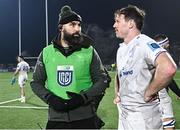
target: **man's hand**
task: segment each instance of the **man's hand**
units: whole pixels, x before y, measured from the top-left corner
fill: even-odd
[[[67,102],[68,100],[62,98],[55,95],[51,94],[48,99],[48,104],[56,110],[59,111],[68,111]]]
[[[55,95],[51,94],[48,99],[48,104],[54,108],[55,110],[60,111],[66,111],[74,109],[82,105],[83,103],[84,105],[84,100],[82,95],[76,93],[70,92],[66,92],[70,98],[71,99],[64,99]]]
[[[120,102],[120,97],[118,95],[114,98],[113,103],[116,104]]]
[[[151,95],[147,95],[147,93],[145,93],[144,97],[144,101],[147,102],[151,102],[157,99],[158,98],[158,94]]]
[[[14,85],[16,81],[16,77],[12,77],[11,81],[11,85]]]
[[[84,100],[82,95],[72,92],[66,92],[70,98],[67,103],[68,109],[70,110],[78,107],[84,104]]]

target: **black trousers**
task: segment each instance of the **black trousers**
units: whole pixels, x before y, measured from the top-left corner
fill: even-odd
[[[46,129],[100,129],[104,124],[104,123],[101,119],[96,116],[94,117],[82,120],[75,121],[69,122],[53,121],[48,121],[47,124]]]

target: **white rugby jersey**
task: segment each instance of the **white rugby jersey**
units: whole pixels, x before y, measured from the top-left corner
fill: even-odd
[[[153,75],[150,70],[151,69],[155,66],[155,61],[159,54],[162,52],[166,51],[166,50],[160,47],[154,40],[147,36],[143,34],[141,34],[137,36],[127,44],[123,43],[121,43],[119,48],[117,52],[117,66],[118,74],[120,85],[120,92],[119,92],[121,99],[121,106],[129,110],[137,111],[144,106],[148,106],[152,103],[146,103],[144,101],[144,94],[145,90],[148,86],[153,76]],[[153,104],[157,105],[158,101],[154,101]]]
[[[30,68],[28,63],[24,61],[22,61],[18,63],[17,66],[17,70],[19,70],[19,75],[26,75]]]

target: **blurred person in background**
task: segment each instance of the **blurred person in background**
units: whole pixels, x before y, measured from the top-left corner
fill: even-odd
[[[13,85],[15,83],[16,79],[16,75],[18,75],[18,83],[20,87],[20,96],[21,96],[20,100],[23,104],[26,100],[25,99],[25,86],[27,79],[28,81],[28,76],[27,72],[28,73],[30,69],[30,67],[28,63],[24,61],[24,57],[22,56],[17,56],[17,60],[18,62],[16,70],[13,75],[12,81],[11,84]]]
[[[170,50],[171,46],[169,45],[171,45],[168,38],[165,34],[156,34],[158,35],[154,36],[154,38],[160,46],[167,50],[171,55]],[[180,101],[180,90],[175,80],[173,78],[172,80],[166,88],[168,92],[169,88],[177,95],[177,99],[179,99]]]
[[[171,97],[168,94],[169,87],[177,96],[177,99],[180,99],[180,90],[176,83],[174,79],[172,79],[172,81],[168,84],[166,88],[165,88],[160,91],[159,91],[160,107],[162,112],[163,128],[166,130],[171,130],[175,129],[175,121],[173,112],[172,103]],[[159,45],[160,46],[165,49],[169,52],[170,50],[170,45],[168,37],[164,34],[158,34],[154,36],[154,38],[157,42]]]

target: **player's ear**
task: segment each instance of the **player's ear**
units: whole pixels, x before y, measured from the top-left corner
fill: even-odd
[[[135,25],[135,24],[134,20],[130,19],[128,22],[129,22],[129,28],[132,29]]]
[[[58,31],[61,32],[62,28],[62,26],[64,25],[60,24],[58,26]]]

